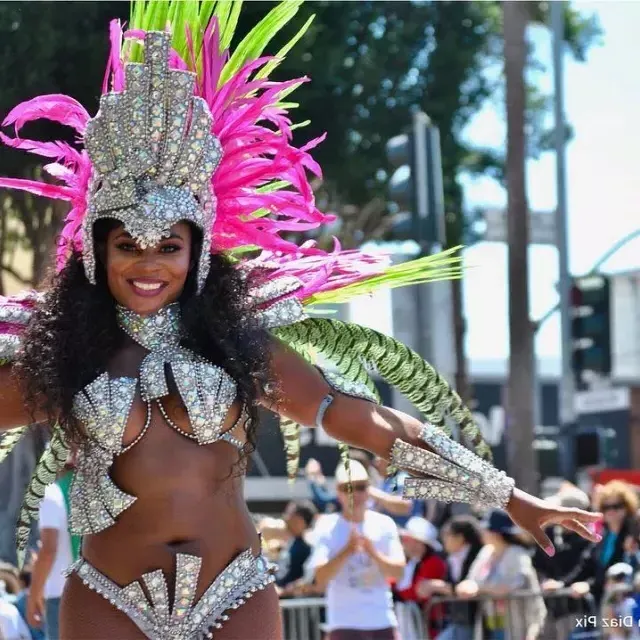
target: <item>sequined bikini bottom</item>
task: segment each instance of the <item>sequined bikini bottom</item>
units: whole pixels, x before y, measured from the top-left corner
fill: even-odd
[[[120,587],[82,558],[68,568],[67,575],[74,571],[86,586],[100,594],[131,619],[149,640],[202,640],[213,637],[213,631],[220,628],[227,619],[229,610],[236,609],[257,591],[263,589],[274,580],[272,569],[262,555],[254,556],[250,549],[235,558],[215,579],[196,603],[195,596],[201,565],[201,557],[177,553],[176,566],[176,580],[173,606],[170,607],[167,582],[162,571],[157,570],[144,574],[140,581],[135,581],[124,587]]]

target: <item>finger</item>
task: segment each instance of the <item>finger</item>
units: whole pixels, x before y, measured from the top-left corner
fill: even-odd
[[[603,514],[599,512],[590,512],[575,508],[558,508],[556,511],[560,512],[566,518],[583,522],[596,522],[603,519]]]
[[[583,511],[578,509],[559,508],[557,509],[549,510],[542,518],[542,525],[547,526],[551,524],[560,524],[566,520],[573,520],[585,523],[595,523],[602,520],[602,514]]]
[[[561,522],[563,527],[576,533],[586,539],[596,543],[601,541],[602,536],[580,522],[576,520],[566,520]]]
[[[544,551],[550,558],[555,554],[555,548],[553,544],[549,538],[540,527],[536,529],[529,530],[530,535],[534,538],[536,542]]]

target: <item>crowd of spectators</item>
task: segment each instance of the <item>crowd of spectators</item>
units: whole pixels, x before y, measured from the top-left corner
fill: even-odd
[[[590,496],[566,482],[552,499],[559,505],[602,511],[601,542],[590,543],[576,533],[555,526],[547,532],[557,552],[550,558],[501,511],[477,512],[466,506],[406,500],[402,497],[403,473],[388,477],[386,463],[354,450],[348,469],[340,464],[330,482],[315,459],[308,462],[305,469],[310,499],[290,502],[280,517],[255,516],[265,552],[276,568],[276,587],[281,598],[322,597],[325,640],[476,640],[531,640],[599,638],[640,640],[640,536],[639,501],[635,488],[617,480],[593,488]],[[0,640],[57,640],[57,609],[64,582],[61,570],[78,554],[77,543],[68,533],[65,476],[48,488],[40,510],[40,542],[23,571],[0,561]],[[402,615],[405,608],[421,617],[421,636],[416,633],[415,617]],[[598,635],[584,635],[587,628],[598,627]]]
[[[603,511],[603,521],[597,525],[603,539],[594,545],[573,532],[555,526],[547,532],[557,552],[550,558],[501,511],[478,512],[462,505],[451,506],[405,500],[401,494],[403,475],[386,477],[386,465],[359,452],[352,453],[349,473],[340,465],[330,483],[316,460],[310,460],[305,467],[310,499],[290,503],[282,519],[266,518],[259,521],[266,551],[279,568],[277,585],[283,598],[323,596],[327,607],[324,622],[328,640],[418,640],[399,614],[406,603],[422,612],[425,637],[443,640],[529,640],[551,638],[640,638],[640,523],[636,488],[617,480],[593,489],[590,496],[568,482],[550,499],[563,506]],[[590,636],[584,630],[598,627],[598,633]]]

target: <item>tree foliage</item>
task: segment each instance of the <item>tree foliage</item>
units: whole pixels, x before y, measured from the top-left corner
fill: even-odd
[[[10,109],[20,102],[41,94],[64,93],[75,97],[93,113],[97,109],[108,44],[108,20],[115,16],[126,16],[128,4],[116,2],[85,3],[69,2],[0,2],[0,118],[4,118]],[[0,198],[3,220],[0,230],[0,266],[4,272],[11,272],[10,257],[20,246],[32,251],[32,265],[24,285],[36,284],[43,276],[54,239],[65,212],[64,206],[20,192],[4,192]],[[4,175],[31,177],[40,171],[38,157],[0,146],[0,172]],[[25,135],[39,139],[66,138],[73,142],[70,132],[44,121],[25,127]]]
[[[281,77],[309,76],[311,81],[299,88],[293,97],[300,106],[293,112],[297,122],[311,121],[297,133],[308,138],[326,131],[329,136],[316,152],[326,176],[321,195],[327,205],[344,214],[347,223],[338,231],[351,247],[364,239],[384,235],[390,227],[383,203],[388,175],[385,156],[385,141],[407,127],[412,109],[423,108],[440,128],[449,238],[457,244],[463,234],[462,195],[457,179],[460,170],[502,176],[503,158],[500,150],[474,149],[461,140],[461,132],[487,99],[500,95],[504,83],[500,74],[486,74],[486,69],[500,63],[502,52],[501,10],[498,2],[419,1],[386,3],[363,0],[359,2],[307,1],[286,37],[291,36],[312,13],[316,17],[310,29],[277,70]],[[108,20],[114,17],[128,18],[128,4],[123,2],[0,2],[0,117],[18,102],[43,93],[68,93],[96,112],[108,45]],[[567,37],[576,58],[583,59],[598,30],[595,22],[567,7]],[[546,98],[530,88],[531,153],[537,153],[544,141],[544,122],[549,105]],[[48,205],[34,198],[13,198],[8,209],[27,227],[30,218],[59,222],[59,217],[45,210]],[[0,170],[5,175],[24,175],[35,171],[36,158],[0,147]],[[236,42],[273,6],[273,2],[244,2],[237,31]],[[35,137],[61,137],[52,124],[31,125],[25,133]],[[546,3],[529,3],[532,21],[546,21]],[[32,241],[25,233],[23,241],[29,247]],[[277,51],[280,43],[274,41],[271,51]]]

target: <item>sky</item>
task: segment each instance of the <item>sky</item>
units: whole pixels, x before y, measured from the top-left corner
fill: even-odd
[[[640,74],[636,69],[640,56],[640,39],[637,26],[640,22],[640,2],[605,1],[574,3],[582,12],[598,14],[603,29],[602,44],[591,49],[585,63],[574,62],[568,52],[565,56],[565,111],[575,133],[566,153],[570,271],[576,275],[585,273],[616,241],[640,227],[640,167],[637,160],[640,149],[640,129],[637,122],[640,112]],[[467,249],[466,256],[473,268],[465,279],[465,306],[468,322],[467,351],[472,370],[478,370],[480,361],[505,360],[508,354],[507,271],[506,246],[495,243],[482,243]],[[539,318],[556,302],[557,254],[555,248],[539,245],[530,248],[532,318]],[[527,165],[527,184],[530,209],[536,211],[554,211],[556,202],[554,153],[547,153]],[[469,125],[463,135],[480,146],[502,144],[507,133],[504,119],[495,107],[488,105]],[[506,192],[491,179],[463,180],[466,202],[470,206],[506,206]],[[560,324],[556,313],[540,331],[536,343],[537,354],[545,364],[545,371],[559,370]],[[636,238],[603,266],[609,273],[640,269],[640,238]],[[540,29],[531,33],[539,58],[547,64],[548,72],[539,77],[541,87],[552,93],[551,42],[549,33]]]

